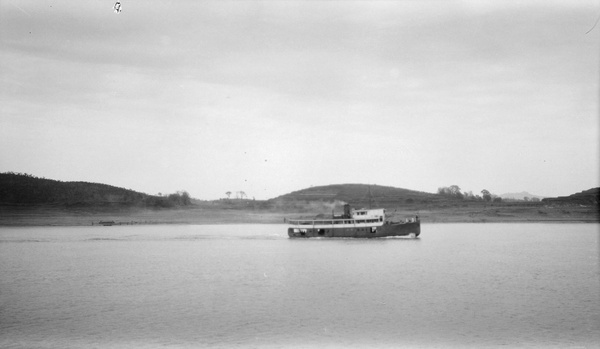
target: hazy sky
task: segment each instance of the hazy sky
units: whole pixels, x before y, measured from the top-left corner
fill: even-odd
[[[478,193],[484,188],[496,194],[521,191],[548,196],[567,195],[600,185],[599,152],[600,24],[588,33],[600,15],[600,1],[282,1],[122,0],[122,14],[113,13],[111,0],[0,0],[0,172],[15,171],[58,180],[99,182],[153,194],[184,189],[200,200],[225,197],[225,192],[245,191],[250,198],[265,199],[312,186],[345,183],[377,184],[431,192],[453,184]]]

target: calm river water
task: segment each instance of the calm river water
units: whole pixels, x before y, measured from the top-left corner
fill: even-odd
[[[423,224],[421,238],[301,240],[288,239],[284,225],[212,225],[0,228],[0,348],[187,348],[210,347],[302,348],[423,347],[547,347],[564,348],[599,347],[600,338],[599,224]]]

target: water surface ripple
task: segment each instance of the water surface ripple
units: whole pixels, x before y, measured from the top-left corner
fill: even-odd
[[[363,239],[288,239],[284,225],[214,225],[0,228],[0,348],[99,348],[296,347],[343,348],[382,347],[597,347],[600,342],[600,296],[598,224],[423,224],[421,238]]]

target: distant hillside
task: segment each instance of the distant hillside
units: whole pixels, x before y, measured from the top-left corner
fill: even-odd
[[[546,198],[542,199],[542,203],[564,204],[587,205],[598,205],[600,202],[600,187],[597,187],[567,196],[558,197],[554,198]]]
[[[131,190],[98,183],[78,182],[65,182],[37,177],[27,174],[7,172],[9,173],[0,173],[0,204],[9,205],[35,205],[48,204],[68,206],[130,206],[153,207],[168,207],[186,205],[190,204],[190,199],[187,193],[172,194],[166,197],[153,196]]]
[[[499,195],[501,198],[506,199],[524,200],[525,197],[532,199],[532,198],[543,199],[544,197],[542,196],[531,194],[525,191],[521,191],[523,192],[515,193],[507,193]]]
[[[369,207],[369,205],[383,207],[400,204],[427,203],[446,200],[439,195],[399,188],[385,186],[361,184],[337,184],[331,185],[313,187],[297,191],[274,198],[268,201],[285,202],[303,201],[342,202],[348,203],[355,207]]]

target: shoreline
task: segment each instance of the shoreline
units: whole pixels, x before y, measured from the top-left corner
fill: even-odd
[[[239,209],[211,208],[196,206],[186,208],[157,210],[134,208],[72,208],[68,209],[48,206],[24,207],[12,207],[2,206],[0,210],[0,227],[71,226],[102,226],[99,221],[113,221],[115,225],[155,225],[184,224],[195,225],[228,224],[285,224],[284,218],[315,217],[313,212],[282,211],[253,209],[243,210]],[[401,220],[418,215],[424,224],[447,223],[600,223],[600,216],[597,206],[556,206],[475,205],[471,206],[441,207],[398,207],[385,210],[390,220]]]

